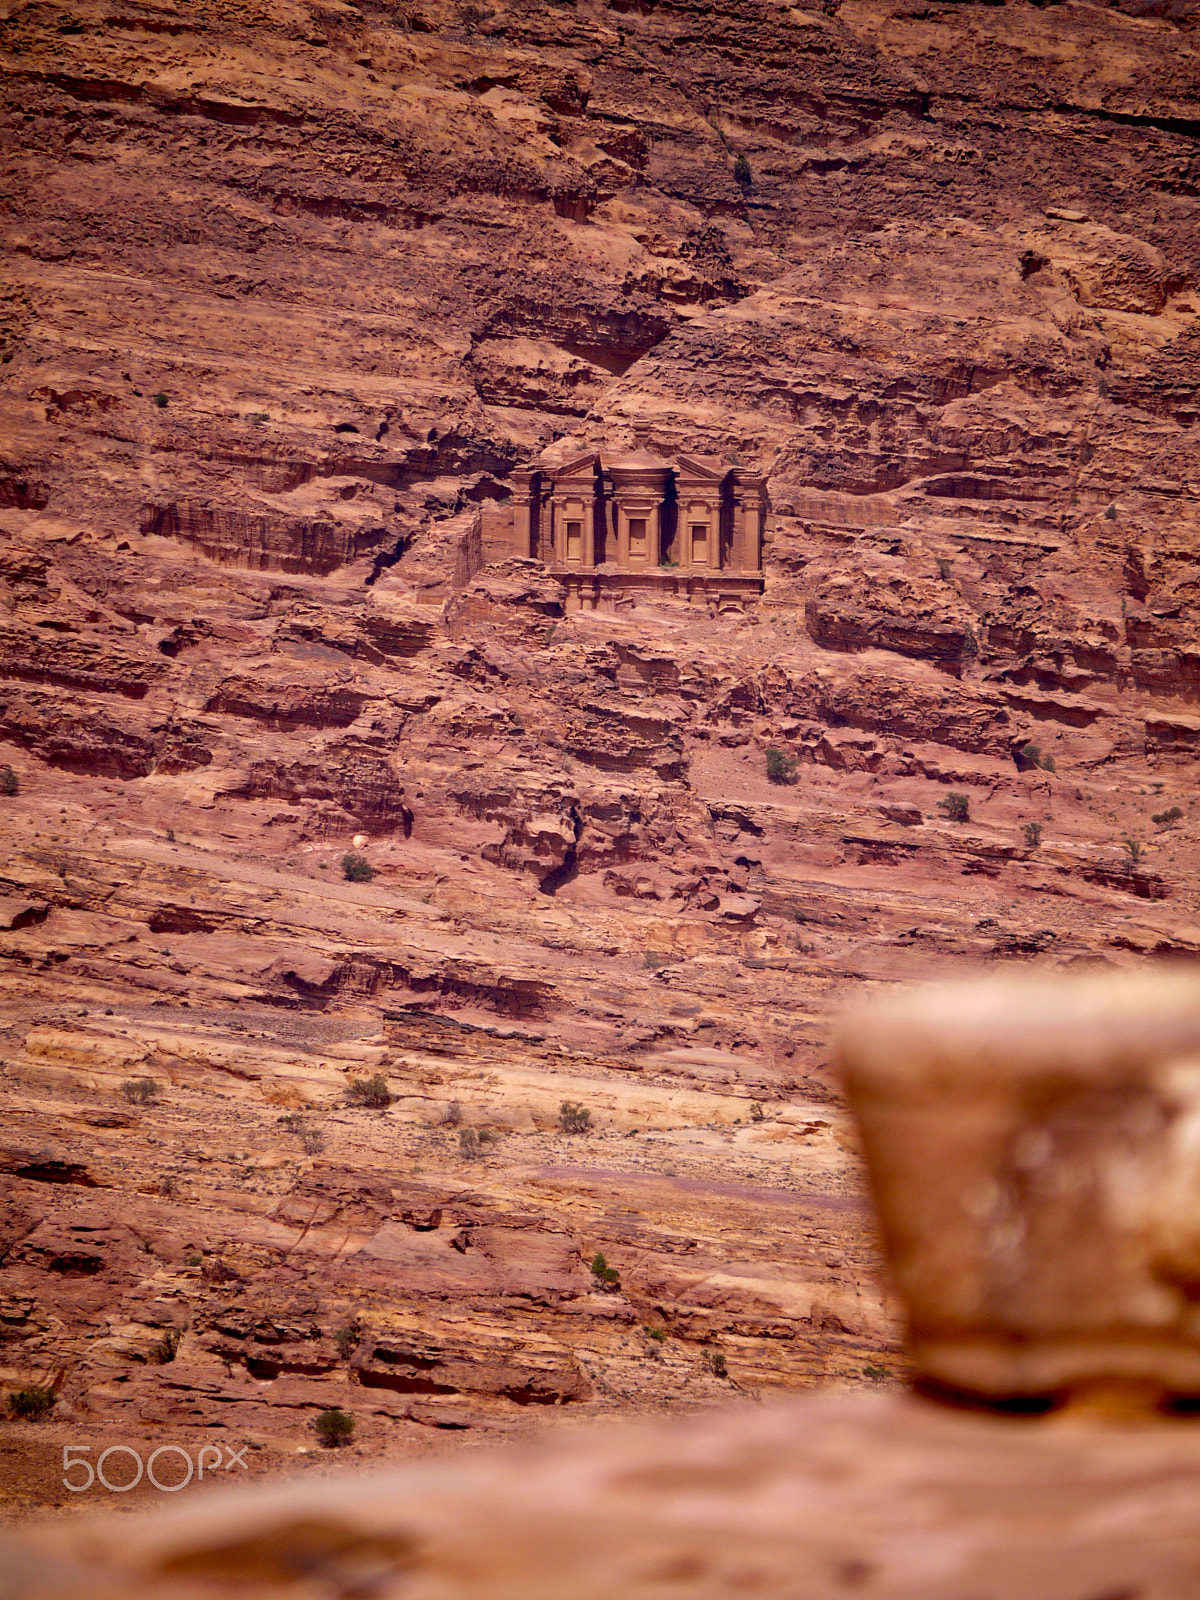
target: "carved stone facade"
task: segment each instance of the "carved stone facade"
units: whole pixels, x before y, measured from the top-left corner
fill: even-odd
[[[494,560],[501,552],[543,561],[567,587],[567,609],[610,609],[641,591],[718,604],[748,604],[762,593],[762,548],[766,509],[766,482],[761,475],[713,457],[681,455],[674,464],[640,450],[616,456],[590,450],[553,463],[534,463],[515,472],[515,491],[511,505],[489,514],[483,543]]]

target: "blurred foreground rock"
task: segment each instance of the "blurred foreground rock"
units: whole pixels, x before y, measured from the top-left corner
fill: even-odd
[[[1044,1405],[1098,1387],[1153,1404],[1196,1404],[1200,1384],[1200,978],[1183,969],[1139,974],[997,978],[908,992],[866,1008],[843,1028],[840,1054],[861,1129],[891,1263],[909,1312],[911,1355],[919,1379],[997,1401]]]
[[[913,1398],[827,1395],[646,1428],[593,1429],[527,1447],[371,1476],[221,1495],[160,1514],[43,1529],[4,1559],[13,1600],[107,1600],[107,1596],[367,1596],[408,1600],[626,1600],[754,1596],[766,1600],[828,1600],[849,1595],[896,1600],[1194,1600],[1200,1571],[1200,1430],[1180,1421],[1128,1426],[1074,1420],[1028,1421],[956,1413]]]

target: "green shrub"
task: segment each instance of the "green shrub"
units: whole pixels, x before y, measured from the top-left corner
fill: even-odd
[[[391,1095],[387,1087],[386,1080],[382,1073],[377,1073],[369,1077],[352,1080],[348,1088],[348,1100],[351,1105],[375,1109],[386,1109],[391,1103]]]
[[[13,1391],[8,1396],[9,1413],[15,1418],[28,1421],[40,1421],[53,1409],[57,1396],[51,1387],[34,1385]]]
[[[322,1130],[307,1122],[300,1113],[289,1113],[279,1119],[280,1124],[289,1132],[299,1137],[305,1154],[318,1154],[326,1148],[326,1139]]]
[[[562,1131],[571,1134],[581,1134],[590,1131],[592,1118],[590,1111],[581,1104],[565,1100],[559,1106],[559,1126]]]
[[[348,1360],[357,1347],[359,1339],[359,1332],[353,1325],[347,1324],[338,1328],[333,1337],[339,1356],[344,1360]]]
[[[891,1377],[891,1372],[885,1367],[873,1364],[868,1364],[862,1369],[863,1376],[872,1382],[879,1383],[886,1381]]]
[[[349,1441],[355,1429],[355,1420],[353,1416],[336,1408],[328,1408],[320,1413],[314,1420],[312,1425],[322,1445],[328,1448],[336,1448]]]
[[[154,404],[160,408],[165,408],[169,403],[169,399],[165,392],[160,391],[154,395],[153,400]]]
[[[1056,773],[1056,761],[1053,755],[1047,755],[1042,758],[1040,764],[1042,769],[1051,773]]]
[[[643,1327],[643,1332],[652,1340],[659,1344],[664,1344],[667,1336],[664,1329],[647,1325]]]
[[[0,796],[12,797],[18,795],[20,787],[18,775],[10,765],[0,766]]]
[[[1115,503],[1110,503],[1103,514],[1106,520],[1114,521],[1117,519],[1117,509]]]
[[[172,1328],[166,1331],[151,1350],[151,1360],[157,1364],[168,1364],[174,1360],[178,1351],[182,1338],[182,1334],[179,1330]]]
[[[482,1153],[479,1137],[475,1129],[468,1127],[460,1128],[458,1137],[459,1155],[464,1159],[471,1160],[478,1159]]]
[[[961,822],[970,820],[969,803],[968,797],[961,793],[953,792],[938,802],[938,807],[943,810],[949,820]]]
[[[156,1102],[160,1096],[160,1087],[156,1080],[146,1077],[126,1080],[122,1084],[122,1092],[129,1103],[134,1104],[147,1105]]]
[[[1018,765],[1021,770],[1039,767],[1041,762],[1041,748],[1031,741],[1023,745],[1018,753]]]
[[[752,187],[753,179],[752,168],[745,154],[739,154],[736,158],[733,171],[735,180],[745,191]]]
[[[1027,847],[1031,850],[1037,849],[1041,843],[1043,828],[1040,822],[1034,821],[1024,825],[1023,832]]]
[[[1143,852],[1143,844],[1130,838],[1126,838],[1123,842],[1122,847],[1126,853],[1127,858],[1126,867],[1127,872],[1133,873],[1136,869]]]
[[[943,580],[948,580],[951,575],[951,564],[949,560],[945,558],[937,558],[937,564],[939,575]]]
[[[785,752],[773,746],[766,749],[766,775],[770,782],[781,785],[793,783],[797,764],[794,758],[788,757]]]
[[[1152,816],[1152,821],[1157,824],[1168,826],[1182,817],[1184,813],[1177,804],[1165,810]]]
[[[370,882],[376,874],[376,870],[364,855],[354,851],[349,851],[341,858],[341,866],[345,880],[352,882]]]
[[[647,950],[644,954],[643,959],[643,967],[649,970],[658,970],[662,968],[667,964],[664,958],[655,952]]]
[[[620,1285],[620,1277],[618,1271],[609,1265],[603,1253],[597,1252],[589,1264],[590,1270],[599,1283],[611,1290],[617,1290]]]
[[[764,1109],[761,1103],[756,1101],[751,1104],[750,1121],[757,1123],[765,1120],[765,1114]]]
[[[720,1348],[714,1348],[707,1351],[707,1359],[709,1367],[714,1376],[720,1379],[727,1379],[729,1376],[725,1354]]]

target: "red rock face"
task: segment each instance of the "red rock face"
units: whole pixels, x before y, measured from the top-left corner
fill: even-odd
[[[60,1448],[155,1429],[197,1448],[220,1428],[256,1442],[259,1471],[297,1463],[319,1409],[338,1404],[358,1418],[355,1449],[385,1455],[597,1410],[649,1409],[896,1370],[894,1321],[880,1294],[856,1159],[824,1053],[829,1015],[853,988],[993,960],[1119,963],[1197,948],[1192,768],[1200,741],[1194,613],[1200,294],[1195,256],[1198,39],[1190,9],[704,5],[423,4],[386,12],[82,4],[69,12],[17,7],[3,26],[7,285],[0,318],[0,751],[6,863],[0,883],[6,1248],[0,1270],[3,1381],[59,1395],[49,1421],[14,1424],[10,1500],[62,1503]],[[563,587],[537,562],[492,559],[483,513],[505,505],[517,467],[559,447],[714,456],[768,476],[765,595],[752,612],[632,597],[611,615],[565,614]],[[383,1074],[388,1109],[351,1103],[352,1082]],[[583,1132],[560,1127],[564,1101],[591,1114]],[[376,875],[342,875],[356,852]]]

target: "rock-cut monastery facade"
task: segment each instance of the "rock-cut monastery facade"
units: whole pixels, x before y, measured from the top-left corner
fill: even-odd
[[[592,449],[552,463],[544,459],[515,471],[513,499],[488,513],[483,531],[487,559],[511,555],[542,561],[566,587],[566,610],[609,610],[645,591],[712,604],[747,604],[763,592],[762,549],[766,510],[766,480],[759,474],[713,457],[681,454],[671,463],[641,449],[618,455]]]

